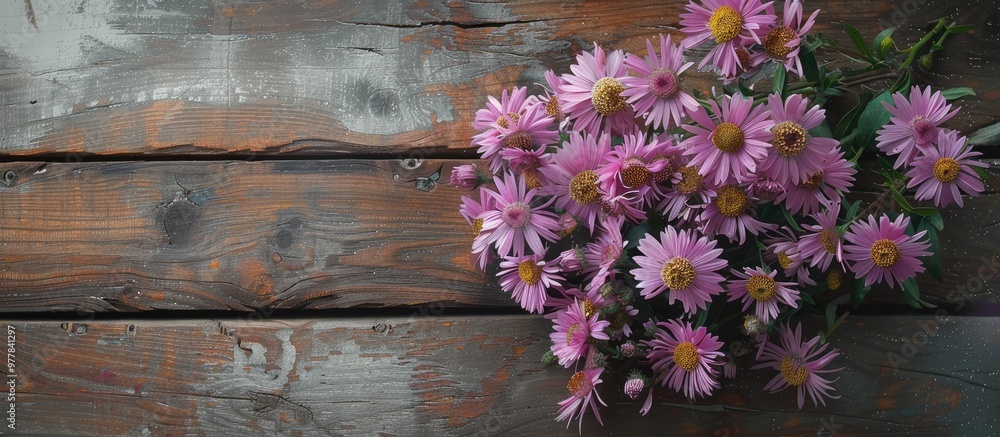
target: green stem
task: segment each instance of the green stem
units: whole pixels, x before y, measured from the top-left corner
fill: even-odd
[[[900,69],[905,69],[909,67],[916,58],[919,51],[925,44],[933,38],[933,36],[942,30],[946,28],[946,22],[944,18],[940,18],[937,22],[936,26],[925,36],[913,46],[909,50],[909,55],[902,65],[901,63]]]

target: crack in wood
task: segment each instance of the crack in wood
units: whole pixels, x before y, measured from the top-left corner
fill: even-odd
[[[395,23],[368,22],[362,21],[337,21],[338,23],[348,25],[385,27],[401,29],[411,29],[442,26],[449,26],[464,29],[501,28],[511,25],[532,24],[557,20],[553,18],[548,19],[520,20],[515,20],[494,22],[466,23],[448,20],[421,22],[415,24]]]

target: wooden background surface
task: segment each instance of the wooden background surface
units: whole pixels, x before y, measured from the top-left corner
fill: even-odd
[[[520,313],[490,275],[475,270],[468,254],[471,236],[457,211],[462,190],[442,184],[419,190],[416,180],[471,161],[470,122],[489,94],[541,82],[544,69],[566,72],[576,53],[600,45],[642,52],[645,39],[677,31],[682,2],[574,2],[139,0],[0,0],[0,319],[16,331],[17,428],[13,435],[573,435],[553,419],[570,371],[537,364],[546,347],[549,321]],[[764,374],[746,373],[711,399],[691,404],[661,389],[654,412],[645,418],[620,393],[621,375],[609,375],[601,395],[609,402],[603,430],[588,416],[586,435],[631,435],[654,432],[691,435],[994,435],[1000,422],[1000,181],[994,176],[987,191],[960,210],[948,210],[942,240],[944,281],[921,280],[925,300],[937,304],[947,319],[907,311],[896,291],[874,290],[866,314],[850,316],[834,338],[843,351],[839,401],[797,412],[793,394],[763,395]],[[870,38],[885,27],[900,26],[893,38],[900,44],[915,41],[927,22],[942,16],[977,27],[948,41],[946,54],[918,79],[938,86],[970,86],[976,90],[952,125],[968,133],[1000,120],[1000,15],[996,1],[904,0],[885,2],[826,0],[805,5],[823,10],[816,30],[846,43],[840,22],[847,19]],[[686,86],[705,90],[714,83],[708,75],[692,75]],[[982,147],[988,158],[1000,158],[1000,148]]]

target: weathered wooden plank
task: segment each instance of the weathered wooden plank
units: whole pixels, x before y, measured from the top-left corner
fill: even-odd
[[[454,162],[413,160],[382,161],[152,162],[61,164],[21,163],[4,167],[17,172],[15,185],[0,188],[0,297],[5,311],[193,309],[302,308],[437,304],[446,305],[512,305],[508,296],[485,286],[484,274],[474,268],[468,250],[473,239],[469,227],[458,213],[460,191],[440,183],[428,193],[417,189],[415,180],[442,170],[446,176]]]
[[[453,166],[470,162],[458,160],[337,160],[329,161],[48,163],[11,163],[0,168],[0,172],[15,171],[13,186],[0,186],[0,292],[5,311],[134,311],[154,309],[253,309],[418,305],[510,307],[514,303],[495,286],[494,275],[478,272],[469,253],[473,236],[458,212],[459,196],[472,193],[440,182],[429,191],[418,190],[416,180],[441,170],[443,183]],[[1000,194],[992,192],[967,201],[965,209],[945,209],[946,230],[940,234],[945,281],[939,282],[924,274],[920,287],[928,302],[956,306],[967,300],[998,301],[998,282],[985,280],[983,274],[993,272],[1000,257],[1000,233],[994,232]],[[901,303],[899,291],[874,290],[869,299],[875,303]]]
[[[565,398],[570,370],[538,365],[538,357],[546,350],[549,322],[536,316],[244,321],[112,321],[70,325],[57,322],[8,322],[15,332],[16,429],[19,435],[432,435],[575,435],[576,429],[554,421],[557,402]],[[668,390],[658,390],[652,413],[644,418],[621,392],[622,372],[607,375],[600,394],[612,406],[604,411],[605,428],[601,429],[592,417],[586,417],[587,435],[665,433],[675,435],[987,435],[998,426],[1000,344],[993,335],[1000,327],[1000,319],[982,318],[849,317],[833,339],[844,354],[834,363],[845,367],[834,386],[843,398],[829,400],[826,407],[796,410],[793,391],[769,396],[761,388],[772,375],[766,371],[746,371],[712,397],[690,404]],[[894,367],[891,353],[903,358]]]
[[[575,54],[595,43],[641,53],[645,39],[662,32],[679,37],[678,18],[684,2],[634,1],[627,6],[599,1],[553,2],[387,1],[327,4],[284,0],[275,2],[167,0],[157,1],[93,0],[79,4],[52,0],[8,0],[0,15],[0,124],[4,125],[0,155],[26,156],[67,153],[107,155],[131,154],[306,153],[400,153],[468,147],[473,114],[490,95],[511,87],[543,83],[542,71],[549,68],[565,73]],[[978,26],[974,34],[957,36],[948,43],[949,54],[919,78],[941,86],[973,86],[979,94],[963,100],[964,111],[954,124],[967,131],[996,121],[1000,89],[992,77],[1000,55],[995,6],[990,1],[896,0],[894,4],[829,0],[807,5],[824,10],[816,30],[847,43],[840,21],[849,20],[870,37],[884,27],[901,26],[894,37],[900,44],[913,41],[928,20],[942,15]],[[716,83],[707,74],[690,76],[687,86],[704,90]]]

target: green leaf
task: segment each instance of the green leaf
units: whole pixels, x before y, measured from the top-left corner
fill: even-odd
[[[652,226],[648,221],[643,221],[631,228],[627,233],[625,237],[628,243],[625,249],[627,250],[632,249],[638,246],[642,238],[647,234],[648,234]]]
[[[966,96],[975,96],[976,94],[972,88],[966,87],[957,87],[955,88],[951,88],[941,91],[941,95],[947,100],[954,100]]]
[[[830,129],[825,119],[821,124],[809,130],[808,132],[810,136],[817,137],[832,138],[833,134]]]
[[[841,295],[827,304],[825,311],[826,320],[828,329],[832,328],[836,320],[836,311],[838,306],[847,303],[850,297],[847,295]]]
[[[917,228],[917,232],[926,231],[926,235],[927,239],[930,244],[929,251],[931,255],[924,257],[925,263],[930,274],[938,281],[942,281],[942,264],[940,250],[940,245],[937,232],[930,222],[930,216],[921,220]]]
[[[803,292],[799,294],[801,300],[806,303],[810,305],[815,306],[815,302],[813,298],[809,293]]]
[[[968,143],[974,145],[1000,145],[1000,122],[992,125],[982,128],[973,133],[969,136]]]
[[[974,25],[954,25],[947,28],[948,33],[953,34],[963,33],[974,29]]]
[[[861,200],[857,200],[852,202],[849,207],[845,216],[848,221],[853,221],[855,215],[860,206]]]
[[[738,87],[741,93],[745,96],[749,96],[755,93],[754,92],[754,91],[745,85],[742,79],[741,78],[738,82]]]
[[[903,292],[903,300],[909,305],[918,309],[922,308],[921,304],[919,287],[914,276],[902,282]]]
[[[984,183],[988,183],[989,179],[990,181],[991,176],[985,168],[979,167],[972,167],[983,181]]]
[[[820,80],[820,68],[814,53],[811,51],[800,51],[799,57],[803,68],[803,74],[807,80],[817,82]]]
[[[868,103],[859,118],[857,126],[857,133],[855,138],[855,142],[858,148],[865,149],[874,146],[875,142],[876,132],[889,122],[890,117],[890,113],[883,107],[882,102],[891,102],[891,93],[885,91],[877,96]]]
[[[776,69],[773,80],[773,91],[778,93],[783,99],[786,94],[787,90],[787,70],[782,66]]]
[[[787,208],[780,208],[784,215],[786,220],[794,230],[801,232],[805,232],[804,231],[797,222],[788,210]]]
[[[853,307],[856,308],[860,305],[868,293],[870,292],[871,288],[870,286],[863,286],[864,282],[860,279],[855,279],[853,282],[853,288],[851,294],[851,302]]]
[[[894,198],[897,203],[904,210],[913,214],[925,217],[934,215],[939,213],[935,207],[913,207],[894,186],[889,185],[889,187]]]
[[[883,48],[882,44],[886,38],[890,38],[895,28],[888,28],[881,31],[875,38],[872,43],[871,50],[875,55],[875,57],[881,60],[884,60],[887,53],[889,47]]]
[[[897,80],[890,88],[887,92],[894,93],[902,90],[909,89],[911,81],[910,69],[906,69],[897,79]]]
[[[845,30],[859,52],[866,60],[870,61],[874,64],[874,59],[872,55],[872,52],[859,31],[852,25],[846,22],[843,22]]]
[[[699,327],[704,326],[708,316],[709,310],[711,307],[711,303],[708,303],[708,305],[705,309],[701,311],[694,325],[695,327]]]
[[[939,212],[937,214],[926,216],[925,219],[930,222],[931,225],[939,231],[943,231],[944,227],[944,222],[942,217]]]
[[[872,99],[872,95],[866,94],[861,97],[860,102],[846,114],[838,123],[834,132],[834,138],[840,140],[846,137],[849,133],[854,131],[857,126],[859,120],[862,113],[865,109],[867,105]]]

